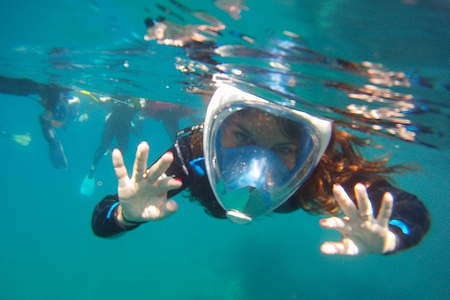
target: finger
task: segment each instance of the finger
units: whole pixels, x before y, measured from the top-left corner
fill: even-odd
[[[342,254],[346,253],[345,252],[344,246],[342,242],[326,242],[322,244],[320,248],[321,252],[328,255]]]
[[[170,177],[166,177],[166,178],[160,180],[159,185],[159,187],[163,189],[168,191],[176,189],[181,188],[182,184],[181,180]]]
[[[332,229],[341,232],[344,230],[346,224],[344,220],[340,218],[336,217],[331,217],[329,218],[328,218],[320,220],[320,225],[325,228],[328,229]]]
[[[164,210],[165,216],[169,216],[178,210],[178,206],[177,202],[173,200],[168,200],[170,201],[167,201],[164,207]]]
[[[149,145],[145,142],[141,142],[138,146],[135,159],[132,178],[137,182],[141,181],[144,177],[144,173],[146,169],[149,151]]]
[[[163,206],[159,207],[155,205],[151,205],[145,208],[142,214],[142,217],[147,220],[157,220],[162,219],[169,216],[175,212],[176,212],[178,208],[178,204],[174,201],[170,200],[165,203],[164,204]]]
[[[123,161],[123,157],[119,149],[114,149],[112,153],[112,159],[113,165],[117,179],[118,179],[118,184],[119,188],[124,187],[127,185],[129,179],[127,171]]]
[[[359,183],[357,184],[356,184],[354,189],[355,191],[355,195],[358,207],[358,211],[360,216],[365,220],[369,220],[369,219],[373,218],[373,211],[372,207],[366,188],[363,184]]]
[[[159,208],[159,214],[157,215],[153,215],[156,217],[153,219],[162,219],[168,217],[177,211],[178,207],[178,203],[172,200],[168,200],[163,206]]]
[[[326,242],[322,244],[320,248],[322,253],[329,255],[355,255],[359,254],[359,251],[357,247],[354,243],[354,242],[348,239],[343,239],[343,241],[341,242]]]
[[[160,176],[166,172],[173,160],[173,154],[170,152],[164,154],[161,158],[146,171],[146,175],[149,181],[156,181]]]
[[[391,193],[385,193],[383,197],[380,209],[378,213],[377,220],[381,227],[387,227],[392,214],[393,206],[393,197]]]
[[[342,210],[350,219],[354,219],[359,218],[356,207],[352,200],[349,197],[345,191],[342,186],[334,184],[333,189],[333,193],[339,205]]]

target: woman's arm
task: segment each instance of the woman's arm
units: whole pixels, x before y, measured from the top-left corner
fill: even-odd
[[[337,230],[342,237],[340,242],[327,242],[321,245],[321,251],[326,254],[357,255],[369,253],[391,254],[416,245],[422,238],[428,230],[430,225],[429,215],[423,204],[413,195],[392,186],[387,181],[379,181],[366,188],[363,184],[359,183],[354,186],[354,200],[351,199],[351,194],[338,184],[333,187],[334,196],[345,217],[333,217],[321,220],[320,224],[325,228]]]
[[[369,187],[368,190],[369,197],[372,201],[375,213],[378,213],[381,203],[381,199],[384,194],[388,192],[393,196],[393,208],[389,223],[389,228],[396,236],[398,244],[394,250],[387,253],[389,254],[412,247],[419,243],[420,241],[428,231],[430,227],[430,216],[424,204],[414,195],[392,186],[387,181],[382,181],[374,184]]]
[[[107,196],[97,204],[94,210],[91,223],[93,231],[98,237],[108,237],[137,228],[141,224],[149,220],[161,218],[172,212],[171,209],[177,210],[175,201],[167,201],[167,197],[173,197],[184,189],[189,181],[186,174],[183,169],[184,165],[178,153],[177,146],[167,150],[173,154],[173,159],[167,169],[164,173],[167,175],[164,184],[172,184],[168,187],[169,191],[165,190],[165,195],[159,195],[160,199],[165,197],[164,207],[157,207],[163,203],[154,204],[154,207],[160,210],[161,215],[155,217],[151,216],[145,216],[140,220],[134,219],[136,216],[135,208],[139,209],[139,206],[133,205],[129,195],[125,194],[121,190],[121,184],[125,184],[126,180],[131,181],[131,178],[119,178],[118,170],[120,173],[125,169],[117,169],[117,158],[113,158],[116,170],[119,180],[119,194],[123,194],[122,204],[119,199],[119,195],[113,195]],[[135,169],[133,172],[133,177],[138,176],[140,172],[136,167],[137,162],[144,157],[139,157],[142,153],[142,149],[138,150],[135,165]],[[128,208],[132,216],[124,219],[123,204]],[[143,187],[142,193],[152,194],[152,190],[147,190]],[[168,205],[172,205],[167,212],[163,210]],[[175,177],[178,183],[169,182]],[[176,189],[170,189],[174,184],[176,185]],[[143,172],[147,175],[150,168]],[[161,162],[161,157],[157,162]],[[142,178],[142,182],[147,180]],[[144,206],[149,203],[145,202]],[[151,202],[148,206],[152,206]],[[132,206],[130,211],[130,204]],[[139,185],[136,189],[139,189]]]
[[[126,231],[131,230],[139,226],[136,224],[131,224],[127,226],[123,224],[117,219],[118,209],[120,203],[117,195],[108,195],[99,202],[96,206],[93,213],[91,224],[93,231],[97,236],[102,237],[109,237],[120,233]]]
[[[29,79],[21,78],[13,78],[0,76],[0,93],[23,96],[34,94],[39,94],[45,86],[39,83]]]

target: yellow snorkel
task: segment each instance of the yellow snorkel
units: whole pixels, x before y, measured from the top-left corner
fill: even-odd
[[[79,90],[78,92],[81,94],[89,96],[94,102],[99,103],[106,103],[111,101],[115,103],[127,104],[131,104],[126,101],[118,99],[113,97],[107,96],[102,96],[102,95],[98,93],[92,92],[85,90]],[[131,96],[130,99],[132,99]]]

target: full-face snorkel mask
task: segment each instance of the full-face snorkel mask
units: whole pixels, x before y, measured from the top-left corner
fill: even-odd
[[[203,142],[206,169],[211,187],[220,205],[226,210],[228,219],[236,223],[247,223],[274,210],[286,201],[304,182],[318,163],[328,144],[331,136],[331,121],[312,116],[306,113],[273,103],[228,85],[222,85],[215,92],[208,107],[204,123]]]

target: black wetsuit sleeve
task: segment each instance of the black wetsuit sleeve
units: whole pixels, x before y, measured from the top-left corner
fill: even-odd
[[[394,200],[392,213],[389,225],[390,230],[395,233],[398,243],[396,249],[386,254],[392,254],[401,250],[412,247],[419,243],[430,228],[430,216],[424,204],[414,195],[392,186],[387,181],[382,181],[369,186],[368,193],[374,207],[374,213],[377,214],[381,205],[381,200],[384,194],[388,192],[392,194]]]
[[[20,96],[24,96],[34,94],[39,94],[45,86],[29,79],[16,78],[12,78],[0,76],[0,93],[15,95]]]
[[[91,225],[94,234],[100,237],[110,237],[126,231],[132,230],[138,227],[140,225],[130,226],[123,226],[116,221],[115,213],[119,204],[118,195],[109,195],[102,199],[96,206],[93,213]],[[183,170],[182,157],[178,153],[175,146],[166,152],[173,152],[174,160],[168,169],[166,173],[169,176],[180,179],[183,183],[182,187],[179,189],[169,191],[168,198],[172,197],[181,192],[187,185],[188,180],[187,175]]]
[[[115,218],[116,210],[119,204],[119,201],[117,195],[109,195],[102,199],[96,206],[94,210],[91,223],[93,232],[100,237],[110,237],[119,234],[119,233],[133,229],[140,225],[128,226],[124,226],[118,223]]]

